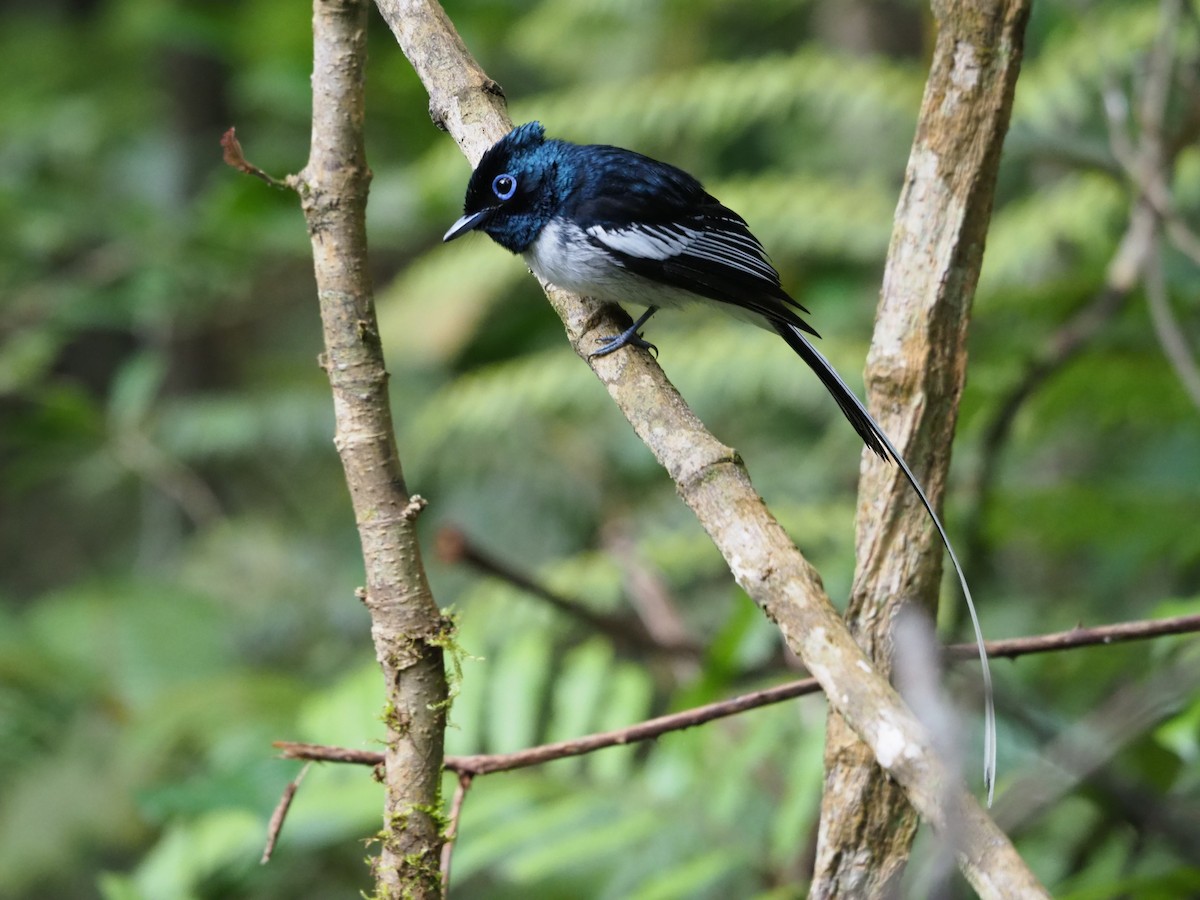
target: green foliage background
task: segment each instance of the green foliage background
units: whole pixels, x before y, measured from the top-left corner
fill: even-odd
[[[352,594],[362,577],[351,515],[336,456],[305,229],[294,198],[221,166],[217,136],[234,123],[253,162],[280,176],[304,165],[308,135],[309,14],[292,1],[49,0],[0,10],[0,364],[0,896],[18,898],[346,897],[370,886],[363,843],[378,829],[382,797],[366,771],[325,765],[308,773],[271,865],[257,866],[267,817],[297,765],[273,757],[275,738],[377,747],[381,698],[364,612]],[[521,264],[481,237],[442,247],[438,238],[457,213],[468,170],[452,143],[429,124],[425,95],[381,23],[373,21],[369,94],[370,228],[379,306],[407,481],[431,502],[421,527],[459,526],[489,552],[602,611],[629,610],[629,572],[645,568],[664,583],[706,656],[695,666],[621,652],[518,591],[429,556],[437,600],[457,613],[464,657],[449,752],[501,751],[623,724],[786,678],[776,639],[584,366]],[[1155,2],[1040,0],[1035,6],[974,322],[946,522],[962,548],[989,637],[1200,610],[1200,419],[1163,357],[1140,292],[1077,358],[1030,396],[1002,447],[988,448],[987,429],[1049,335],[1098,292],[1133,198],[1108,146],[1101,96],[1106,84],[1137,89],[1158,20]],[[933,36],[920,4],[697,0],[449,0],[446,8],[483,66],[506,87],[516,121],[539,117],[555,136],[629,146],[687,167],[749,220],[818,327],[834,364],[859,382],[895,205]],[[824,705],[816,697],[635,747],[475,782],[454,861],[456,897],[794,897],[811,847],[820,788]],[[656,318],[651,331],[666,369],[717,435],[742,451],[761,490],[839,599],[850,585],[858,443],[817,382],[776,338],[733,321],[702,315]],[[1200,819],[1200,701],[1185,683],[1184,696],[1082,787],[1015,832],[1019,847],[1058,896],[1175,897],[1200,892],[1194,826]],[[1002,792],[1048,739],[1112,696],[1196,655],[1194,639],[1037,657],[998,666]],[[1165,265],[1174,306],[1193,349],[1200,345],[1195,266],[1170,250]],[[1200,223],[1200,154],[1190,145],[1177,158],[1177,208]],[[978,744],[975,669],[951,677]],[[963,637],[959,596],[947,587],[943,633]],[[1198,52],[1194,25],[1179,40],[1191,63]]]

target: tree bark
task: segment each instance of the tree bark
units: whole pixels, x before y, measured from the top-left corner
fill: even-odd
[[[365,209],[370,177],[363,145],[364,98],[363,73],[366,60],[367,0],[314,0],[313,138],[308,165],[289,183],[299,191],[311,239],[325,345],[322,363],[332,386],[336,423],[335,444],[342,461],[359,532],[366,572],[366,588],[360,593],[371,615],[372,636],[386,686],[385,814],[379,855],[374,864],[377,898],[431,898],[442,896],[439,868],[441,845],[440,783],[447,694],[442,648],[451,631],[431,596],[417,542],[415,520],[425,501],[407,494],[390,414],[387,379],[367,263]]]
[[[934,3],[938,37],[893,230],[866,377],[870,401],[878,420],[904,454],[936,507],[941,506],[959,400],[965,378],[967,325],[992,209],[1001,146],[1008,126],[1030,0],[961,0]],[[830,711],[826,744],[826,773],[812,898],[888,896],[899,884],[917,826],[917,817],[900,786],[880,769],[870,748],[862,743],[835,708]],[[897,469],[864,463],[861,473],[857,526],[857,571],[846,616],[852,634],[885,675],[891,671],[891,630],[895,613],[906,603],[918,604],[935,615],[943,549],[922,507]]]

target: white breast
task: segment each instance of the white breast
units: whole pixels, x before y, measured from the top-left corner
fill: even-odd
[[[579,227],[562,219],[551,219],[523,256],[530,269],[541,278],[565,289],[601,300],[644,306],[677,307],[705,299],[692,293],[659,284],[627,270],[606,253]]]

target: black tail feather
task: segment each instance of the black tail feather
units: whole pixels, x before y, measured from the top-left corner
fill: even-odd
[[[843,413],[869,448],[886,462],[899,457],[879,426],[833,367],[796,326],[782,322],[772,322],[773,327],[816,374],[836,401]]]
[[[974,630],[980,658],[985,699],[984,776],[988,806],[993,802],[996,765],[996,730],[992,682],[982,630],[964,573],[945,529],[922,488],[905,460],[866,408],[828,361],[812,344],[799,328],[786,322],[771,321],[772,326],[818,376],[869,449],[886,461],[894,460],[919,498],[935,526],[951,560],[962,589]]]

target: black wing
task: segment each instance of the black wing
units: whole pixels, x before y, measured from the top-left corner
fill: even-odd
[[[778,275],[760,242],[750,231],[745,221],[706,192],[698,181],[681,170],[633,152],[610,147],[589,147],[585,164],[578,166],[580,183],[565,214],[581,226],[594,243],[617,259],[625,268],[648,279],[756,313],[772,323],[785,323],[818,337],[817,332],[796,314],[809,312],[782,289]]]

